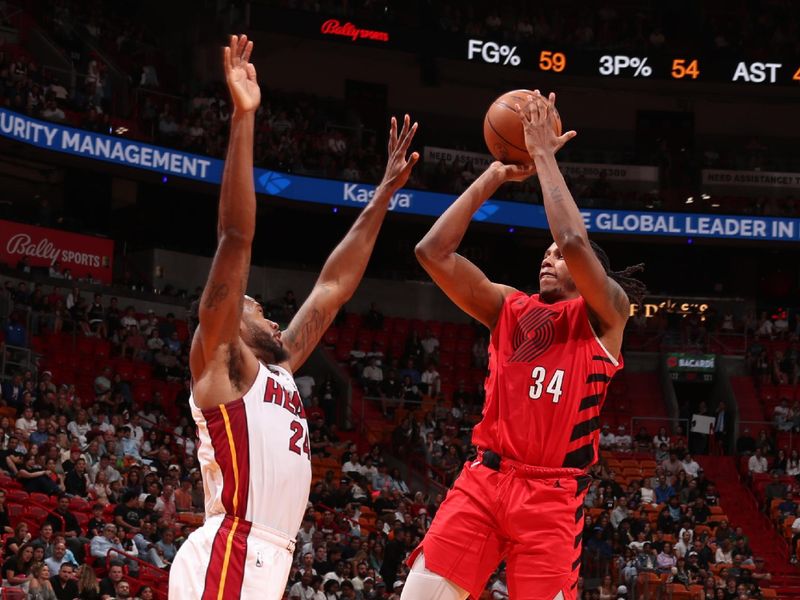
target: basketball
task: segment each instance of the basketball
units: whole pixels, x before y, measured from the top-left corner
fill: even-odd
[[[516,110],[515,105],[524,106],[527,102],[527,96],[533,94],[530,90],[521,89],[507,92],[495,99],[487,111],[484,120],[484,136],[487,147],[494,158],[505,163],[526,164],[532,162],[525,145],[523,127]],[[556,134],[561,136],[562,130],[560,117],[556,111]]]

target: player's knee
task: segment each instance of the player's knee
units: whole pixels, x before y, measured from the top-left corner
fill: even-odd
[[[429,570],[425,566],[424,556],[421,552],[413,564],[409,575],[406,580],[400,600],[466,600],[468,592],[441,576]]]

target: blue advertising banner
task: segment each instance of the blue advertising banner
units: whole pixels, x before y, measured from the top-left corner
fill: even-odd
[[[90,132],[30,118],[4,109],[0,109],[0,135],[41,148],[218,185],[221,180],[223,161],[153,145]],[[793,242],[800,241],[800,219],[791,218],[583,209],[581,213],[588,230],[596,233],[715,238]],[[348,207],[360,207],[368,204],[374,193],[375,185],[347,182],[275,172],[256,168],[254,174],[257,191],[290,200]],[[518,227],[544,229],[548,227],[543,206],[491,199],[486,202],[472,218],[476,221]],[[438,216],[456,199],[454,195],[403,189],[392,197],[389,209],[394,212],[417,215]]]

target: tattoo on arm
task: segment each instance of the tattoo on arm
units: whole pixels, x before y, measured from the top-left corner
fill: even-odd
[[[564,196],[560,186],[552,186],[549,191],[550,191],[551,200],[556,203],[560,203],[564,200]]]
[[[309,312],[308,317],[303,323],[299,324],[298,331],[292,331],[289,336],[288,343],[293,353],[303,354],[313,348],[318,342],[325,330],[328,320],[329,312],[321,309],[317,306],[311,306]]]
[[[213,282],[211,286],[209,293],[205,301],[204,306],[207,309],[213,309],[229,295],[229,286],[225,283],[221,283]]]

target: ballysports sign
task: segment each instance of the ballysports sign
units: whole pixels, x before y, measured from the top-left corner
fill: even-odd
[[[30,145],[63,153],[213,184],[220,184],[224,162],[216,159],[33,119],[0,108],[0,135]],[[794,242],[800,241],[800,219],[791,218],[587,209],[581,211],[587,230],[599,233],[637,235],[722,238],[744,240]],[[363,206],[373,197],[375,185],[295,175],[261,169],[253,169],[257,192],[301,202],[356,207]],[[475,213],[474,220],[513,227],[548,229],[544,206],[491,199]],[[439,217],[454,200],[456,196],[425,191],[402,189],[391,198],[390,208],[393,212]]]
[[[90,277],[95,280],[108,284],[112,283],[112,267],[114,247],[113,240],[67,232],[60,230],[34,226],[0,219],[0,261],[14,267],[26,256],[30,266],[49,268],[59,262],[62,272],[69,270],[74,279]]]

